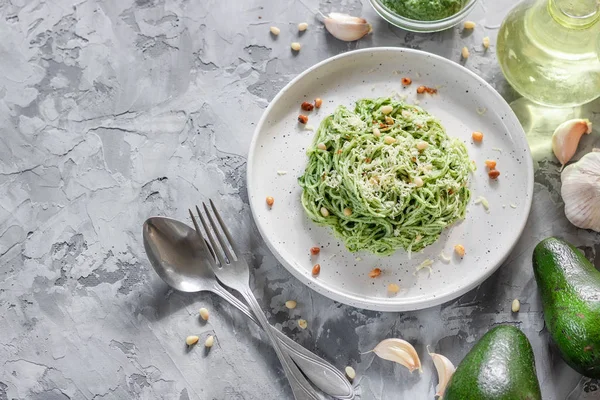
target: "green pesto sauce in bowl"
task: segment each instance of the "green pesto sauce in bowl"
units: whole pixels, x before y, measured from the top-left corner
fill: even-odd
[[[452,16],[461,10],[464,4],[464,0],[382,0],[383,4],[392,11],[406,18],[422,21],[433,21],[443,19]]]

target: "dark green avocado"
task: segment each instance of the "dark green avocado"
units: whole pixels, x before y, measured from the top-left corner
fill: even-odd
[[[448,385],[443,398],[445,400],[541,400],[541,393],[536,373],[534,355],[530,343],[525,334],[513,326],[503,325],[494,328],[487,332],[471,350],[458,366]]]
[[[587,260],[582,252],[568,243],[551,236],[539,243],[533,251],[533,269],[541,296],[546,326],[562,357],[573,369],[590,378],[600,378],[600,272]]]

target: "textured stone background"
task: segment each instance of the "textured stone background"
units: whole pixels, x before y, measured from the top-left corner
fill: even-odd
[[[385,337],[402,337],[414,343],[423,356],[427,344],[457,363],[484,332],[497,323],[517,324],[529,337],[535,350],[540,381],[546,400],[599,398],[598,383],[583,378],[564,365],[549,346],[530,264],[531,249],[542,238],[555,233],[580,245],[592,259],[600,259],[597,235],[570,227],[562,212],[557,165],[548,152],[549,129],[523,102],[514,105],[530,133],[536,159],[535,201],[525,235],[504,266],[482,286],[454,301],[421,312],[389,313],[366,312],[335,303],[305,288],[280,266],[258,237],[248,208],[245,181],[246,156],[254,126],[267,104],[288,81],[315,62],[351,49],[385,45],[423,49],[460,62],[460,50],[465,44],[472,50],[466,66],[487,80],[510,100],[514,99],[495,62],[494,47],[496,31],[512,0],[484,0],[469,17],[479,24],[470,35],[457,28],[429,35],[407,33],[380,20],[365,0],[240,1],[94,0],[0,0],[0,311],[0,399],[278,399],[291,397],[275,356],[256,330],[235,310],[208,295],[174,293],[152,272],[141,243],[141,224],[150,215],[166,215],[186,220],[187,207],[210,197],[220,199],[223,208],[238,214],[230,220],[254,269],[254,290],[272,319],[287,334],[341,367],[352,364],[357,370],[356,386],[363,399],[432,399],[437,378],[426,355],[422,376],[364,353]],[[374,34],[356,43],[341,43],[327,34],[314,15],[316,10],[359,14],[373,22]],[[199,347],[186,352],[184,337],[190,334],[216,334],[216,345],[208,355]],[[288,50],[299,21],[311,24],[300,40],[304,47],[297,57]],[[200,323],[196,312],[202,305],[212,310],[209,323]],[[599,122],[599,102],[579,111]],[[516,316],[510,313],[510,301],[520,297],[523,310]],[[289,299],[302,299],[297,309],[289,313],[282,304]],[[483,35],[492,37],[492,49],[484,53],[480,45]],[[270,25],[278,25],[283,32],[276,41],[267,33]],[[294,321],[301,317],[308,320],[309,328],[301,332]],[[585,138],[588,149],[596,138]]]

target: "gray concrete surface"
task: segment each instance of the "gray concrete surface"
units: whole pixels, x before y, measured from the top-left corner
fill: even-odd
[[[245,184],[246,155],[256,122],[267,104],[288,81],[315,62],[351,49],[385,45],[422,49],[460,62],[460,49],[466,45],[472,50],[466,66],[487,80],[510,101],[515,100],[494,59],[496,29],[513,1],[484,0],[469,17],[479,23],[471,34],[457,28],[434,34],[412,34],[388,25],[376,15],[365,0],[240,1],[99,0],[0,0],[0,335],[0,399],[58,400],[63,399],[290,399],[290,393],[274,354],[256,329],[235,310],[207,294],[181,294],[168,289],[149,266],[141,241],[141,226],[146,217],[159,214],[186,220],[188,207],[210,197],[220,199],[223,208],[238,214],[233,227],[254,270],[254,290],[274,323],[287,334],[341,367],[352,365],[357,370],[356,388],[362,399],[432,399],[437,378],[430,361],[424,356],[424,374],[410,374],[402,367],[364,353],[385,337],[401,337],[413,342],[423,356],[427,344],[457,363],[484,332],[498,323],[516,324],[528,335],[534,349],[545,400],[599,399],[598,382],[582,378],[559,359],[548,343],[530,260],[532,248],[541,239],[554,233],[573,241],[600,265],[598,234],[574,229],[564,217],[557,164],[548,153],[549,131],[526,104],[514,103],[535,143],[536,167],[535,203],[524,236],[506,263],[485,284],[452,302],[420,312],[388,313],[367,312],[341,305],[308,290],[279,265],[260,239],[250,217]],[[315,16],[315,10],[344,12],[365,17],[373,23],[374,32],[360,42],[342,43],[328,35]],[[185,336],[216,334],[216,344],[208,354],[199,347],[186,352]],[[294,57],[289,49],[298,22],[309,22],[301,53]],[[202,305],[212,311],[208,324],[199,320],[197,311]],[[290,313],[283,305],[287,299],[300,299],[298,308]],[[513,298],[521,299],[521,312],[514,316],[509,308]],[[598,122],[598,102],[583,111]],[[484,53],[480,45],[483,36],[491,36],[492,48]],[[276,41],[267,33],[271,24],[283,31]],[[308,320],[308,330],[299,330],[295,322],[299,317]],[[587,148],[599,141],[590,136]]]

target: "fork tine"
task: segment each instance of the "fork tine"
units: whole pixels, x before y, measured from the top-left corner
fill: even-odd
[[[188,209],[191,218],[198,236],[200,241],[201,241],[204,249],[206,251],[212,255],[214,260],[216,261],[216,258],[213,252],[209,247],[202,234],[196,219],[191,209]]]
[[[236,258],[238,257],[240,253],[233,239],[224,222],[221,217],[212,200],[213,199],[209,199],[210,204],[213,211],[219,223],[221,228],[228,240],[235,254]]]
[[[196,206],[196,210],[199,217],[202,225],[217,258],[219,263],[222,265],[226,264],[222,254],[219,250],[218,247],[215,242],[208,226],[198,207],[199,206]]]
[[[226,255],[230,262],[233,261],[233,256],[230,251],[222,236],[219,232],[218,228],[213,219],[205,203],[203,203],[203,207],[211,225],[214,233],[222,247]]]

